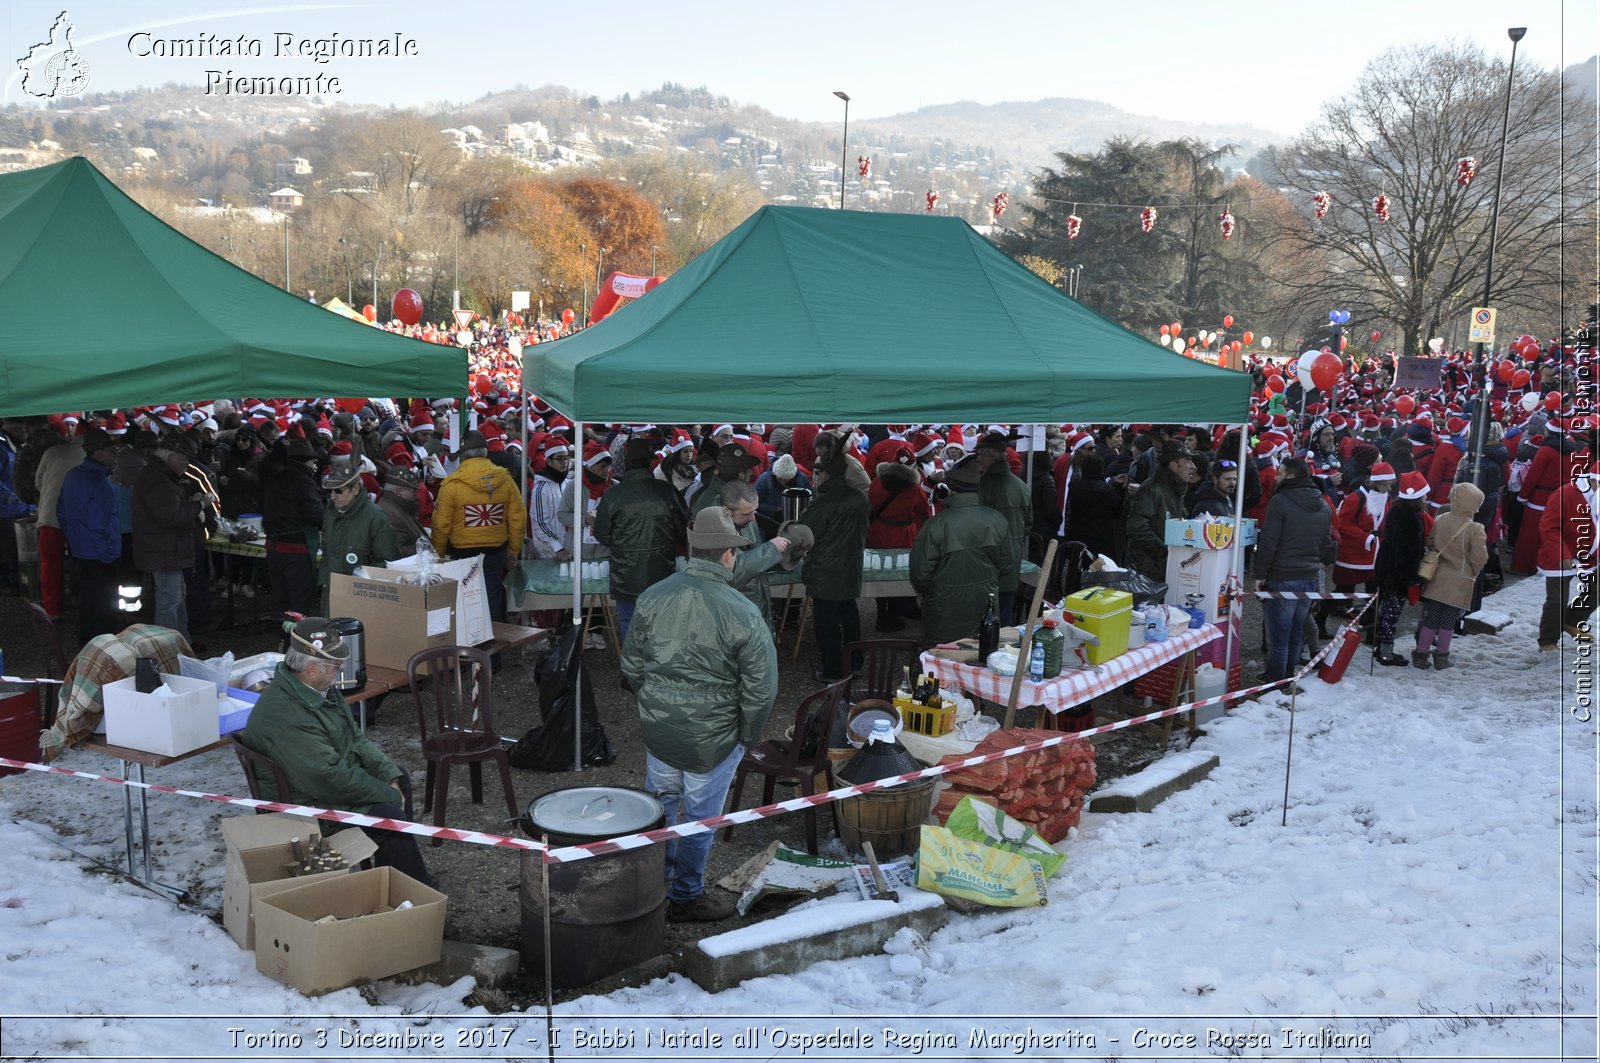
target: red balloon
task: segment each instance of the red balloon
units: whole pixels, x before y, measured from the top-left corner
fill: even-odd
[[[476,377],[474,382],[476,392],[480,394],[486,394],[493,389],[493,383],[491,379],[487,374],[479,373]]]
[[[1224,328],[1231,328],[1234,322],[1234,318],[1230,313],[1223,316],[1223,322]]]
[[[1562,403],[1562,397],[1560,392],[1552,391],[1546,394],[1544,398],[1544,406],[1549,410],[1554,411],[1559,409]]]
[[[572,323],[576,316],[574,310],[570,308],[567,308],[562,311],[561,318],[563,324],[568,325]]]
[[[1179,322],[1173,322],[1170,327],[1171,329],[1171,333],[1176,336],[1178,334],[1182,332],[1182,324]]]
[[[1159,333],[1162,335],[1170,335],[1171,330],[1169,324],[1161,324],[1159,328]]]
[[[1525,369],[1516,369],[1510,382],[1513,388],[1521,389],[1526,387],[1531,379],[1531,373]]]
[[[1381,332],[1375,330],[1371,334],[1370,339],[1372,343],[1376,344],[1381,339]]]
[[[1246,330],[1243,334],[1243,343],[1248,346],[1252,343],[1254,338],[1252,331]]]
[[[1321,354],[1314,360],[1310,371],[1314,387],[1319,390],[1327,391],[1336,383],[1343,371],[1343,364],[1341,359],[1329,352]]]
[[[1509,360],[1501,360],[1496,367],[1496,375],[1501,382],[1509,383],[1513,379],[1516,369],[1514,363]]]
[[[1285,383],[1284,379],[1281,375],[1274,373],[1266,377],[1265,382],[1265,386],[1267,390],[1275,394],[1282,393],[1285,388]]]
[[[1519,352],[1524,358],[1531,358],[1535,357],[1541,352],[1541,348],[1537,340],[1530,338],[1527,342],[1520,347]]]
[[[1340,352],[1345,351],[1348,345],[1348,336],[1342,335],[1340,337]]]
[[[367,400],[363,398],[340,398],[335,400],[338,407],[342,410],[353,414],[358,413],[367,405]]]
[[[1394,405],[1397,412],[1403,416],[1410,416],[1414,411],[1416,407],[1415,399],[1409,395],[1401,395],[1395,399]]]
[[[1231,342],[1231,350],[1235,353],[1239,352],[1242,346],[1241,341],[1237,340]]]
[[[370,322],[375,322],[376,310],[373,304],[366,304],[362,310],[362,314],[365,319]]]
[[[421,321],[423,314],[423,304],[421,296],[415,290],[404,288],[396,292],[392,301],[392,316],[408,326],[415,326]]]

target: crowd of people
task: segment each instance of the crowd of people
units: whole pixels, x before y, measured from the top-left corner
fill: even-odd
[[[739,756],[761,733],[775,697],[774,608],[765,573],[802,564],[824,684],[841,681],[860,665],[844,649],[862,637],[863,548],[907,549],[913,597],[877,601],[876,631],[892,634],[919,620],[926,645],[973,636],[989,607],[1014,622],[1023,560],[1041,561],[1051,539],[1074,543],[1158,582],[1166,578],[1168,518],[1230,517],[1238,506],[1261,526],[1252,568],[1258,588],[1284,594],[1265,603],[1266,679],[1285,680],[1352,602],[1294,598],[1323,589],[1376,595],[1364,616],[1378,663],[1446,669],[1463,618],[1511,572],[1543,575],[1547,590],[1538,648],[1553,650],[1564,636],[1587,640],[1600,429],[1589,408],[1589,333],[1515,359],[1525,388],[1480,369],[1464,351],[1444,358],[1438,387],[1419,392],[1393,388],[1389,359],[1351,363],[1330,392],[1265,386],[1271,365],[1252,361],[1257,389],[1249,425],[1063,424],[1023,433],[1008,425],[934,424],[575,424],[522,387],[515,342],[502,329],[479,328],[469,399],[225,399],[0,421],[0,520],[37,528],[39,602],[53,619],[64,615],[69,562],[80,643],[121,628],[130,615],[129,583],[151,591],[153,622],[188,639],[205,627],[213,594],[252,595],[261,580],[246,564],[228,582],[206,539],[259,518],[267,588],[274,612],[327,616],[329,576],[431,549],[446,557],[482,556],[492,617],[507,618],[503,574],[520,559],[608,558],[623,650],[622,675],[638,696],[651,786],[691,819],[720,808]],[[674,847],[673,919],[721,918],[725,909],[702,896],[707,842]],[[335,642],[313,622],[289,669],[312,694],[273,702],[286,712],[325,697]],[[359,785],[374,807],[401,807],[401,775],[375,759]],[[17,581],[16,536],[0,528],[0,581]],[[1421,606],[1409,657],[1394,649],[1406,606]],[[340,724],[338,756],[374,759]]]

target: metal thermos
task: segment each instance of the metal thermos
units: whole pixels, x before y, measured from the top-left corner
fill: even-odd
[[[364,646],[364,626],[358,619],[346,617],[329,618],[330,628],[339,635],[349,652],[340,669],[339,675],[334,684],[335,688],[344,691],[357,690],[364,686],[367,680]]]
[[[783,521],[787,523],[801,520],[812,497],[811,489],[803,487],[790,487],[783,490]]]

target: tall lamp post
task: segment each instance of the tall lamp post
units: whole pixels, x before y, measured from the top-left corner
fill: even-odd
[[[1515,58],[1517,45],[1527,32],[1526,27],[1512,27],[1507,30],[1512,46],[1508,75],[1499,150],[1499,160],[1492,202],[1488,245],[1485,262],[1485,282],[1482,306],[1491,306],[1494,255],[1497,235],[1498,210],[1503,179],[1508,128],[1514,78]],[[1479,384],[1473,419],[1473,444],[1471,461],[1475,486],[1482,488],[1481,461],[1488,420],[1488,396],[1490,385],[1485,344],[1481,342],[1477,344],[1476,358]]]
[[[841,90],[835,90],[832,94],[844,102],[844,118],[841,157],[840,210],[844,210],[845,200],[845,186],[847,171],[848,137],[848,108],[851,98],[848,93]]]

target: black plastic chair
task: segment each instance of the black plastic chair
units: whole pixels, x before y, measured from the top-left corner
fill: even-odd
[[[252,749],[245,744],[237,732],[229,735],[230,744],[238,759],[245,776],[249,794],[253,799],[289,802],[290,787],[286,775],[280,766],[269,757]],[[266,794],[262,788],[260,778],[254,769],[257,765],[263,768],[271,775],[276,796]],[[270,810],[256,809],[258,815]]]
[[[731,791],[730,812],[739,810],[746,777],[752,770],[764,776],[762,805],[773,804],[776,783],[780,780],[796,784],[803,795],[815,794],[814,779],[824,773],[832,789],[833,776],[829,750],[833,719],[853,678],[851,676],[811,693],[800,702],[789,738],[762,741],[747,750],[740,762]],[[813,806],[804,811],[808,853],[818,854],[816,812]],[[808,733],[815,739],[811,752],[804,749]],[[724,838],[730,838],[733,826],[724,828]]]
[[[473,804],[483,803],[482,761],[495,760],[499,770],[511,819],[522,816],[515,797],[508,756],[492,723],[492,670],[490,654],[472,647],[447,646],[420,651],[408,661],[407,670],[412,697],[417,709],[420,743],[427,762],[423,812],[433,811],[436,826],[445,826],[449,773],[453,764],[460,762],[468,765]],[[434,846],[442,844],[442,839],[434,839]],[[430,700],[434,711],[427,711]]]
[[[843,648],[843,660],[853,661],[859,653],[861,664],[851,679],[846,700],[853,704],[866,699],[878,699],[891,703],[905,668],[909,668],[913,676],[919,674],[921,645],[916,641],[909,639],[878,639],[860,641],[848,644]]]

